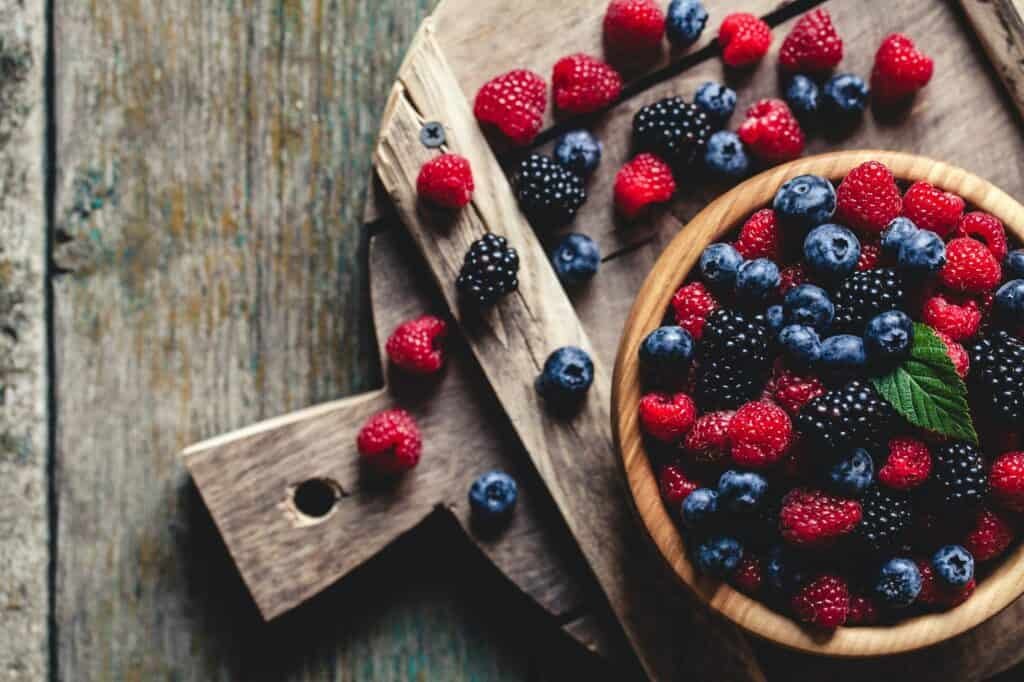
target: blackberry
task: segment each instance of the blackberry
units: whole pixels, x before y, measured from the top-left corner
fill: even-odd
[[[494,303],[500,298],[518,288],[517,274],[519,267],[519,258],[515,249],[508,246],[507,239],[489,232],[473,243],[465,255],[464,262],[456,281],[456,288],[461,298],[482,306],[488,306]]]
[[[569,223],[586,198],[583,180],[577,175],[547,156],[536,154],[532,154],[520,163],[516,176],[516,195],[521,210],[534,225],[540,227],[556,227]]]
[[[987,338],[980,339],[969,347],[970,367],[968,381],[972,395],[990,416],[996,421],[1006,422],[1020,426],[1024,425],[1024,342],[1003,331],[996,331]]]
[[[904,305],[905,291],[902,281],[896,270],[887,268],[856,272],[841,283],[832,296],[835,309],[832,333],[844,332],[859,335],[863,334],[866,323],[880,313],[900,308]]]
[[[698,159],[702,159],[707,142],[714,129],[705,110],[695,104],[686,102],[682,97],[675,96],[663,99],[641,108],[633,118],[633,136],[636,146],[642,150],[655,153],[671,165],[680,168],[693,165]]]
[[[933,463],[930,484],[930,492],[939,508],[952,507],[958,508],[975,506],[982,502],[988,492],[987,472],[981,452],[971,444],[960,442],[953,442],[932,450]]]
[[[762,323],[738,311],[720,308],[710,313],[706,321],[700,346],[700,360],[697,372],[696,397],[703,410],[733,409],[758,397],[762,392],[770,366],[768,335]]]
[[[906,494],[887,490],[876,485],[869,488],[860,500],[862,513],[861,521],[854,530],[854,537],[862,549],[874,552],[879,552],[896,546],[903,538],[912,521],[912,502]]]
[[[890,404],[881,397],[869,382],[859,379],[852,379],[842,387],[829,391],[807,403],[796,417],[795,426],[801,434],[833,452],[846,450],[854,447],[875,448],[887,442],[896,427],[899,417]]]

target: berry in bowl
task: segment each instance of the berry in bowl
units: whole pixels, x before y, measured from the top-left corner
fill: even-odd
[[[921,157],[881,151],[833,153],[789,163],[749,180],[709,205],[667,247],[638,294],[620,345],[613,385],[613,425],[633,500],[646,531],[674,572],[709,605],[749,631],[783,645],[828,656],[870,656],[911,651],[956,636],[990,617],[1024,593],[1024,550],[1018,542],[1018,514],[1024,511],[1024,263],[1024,207],[990,184],[953,166]]]

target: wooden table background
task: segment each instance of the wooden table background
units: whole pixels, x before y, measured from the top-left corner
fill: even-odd
[[[611,675],[522,598],[438,515],[325,595],[268,626],[262,623],[176,453],[192,441],[314,403],[372,388],[381,382],[369,320],[362,211],[379,114],[407,43],[434,3],[426,0],[0,0],[0,446],[0,680],[557,680]],[[1022,668],[999,679],[1021,679]]]

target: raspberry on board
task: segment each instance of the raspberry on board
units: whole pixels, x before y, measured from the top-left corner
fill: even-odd
[[[1003,512],[982,507],[975,513],[972,526],[963,539],[963,546],[972,554],[976,561],[983,562],[992,560],[1003,554],[1013,541],[1016,535],[1015,525],[1010,516]]]
[[[828,630],[833,630],[845,624],[849,615],[850,597],[847,583],[840,575],[824,574],[814,578],[800,589],[792,598],[791,602],[794,612],[801,621]]]
[[[982,313],[977,301],[971,298],[939,293],[927,299],[922,308],[922,321],[956,342],[973,337],[979,330],[982,319]]]
[[[699,487],[698,483],[690,478],[679,464],[667,464],[660,469],[658,479],[660,493],[665,504],[674,513],[678,512],[680,506],[688,495]]]
[[[609,105],[617,99],[622,90],[622,78],[614,68],[599,60],[584,54],[574,54],[561,59],[554,65],[552,75],[552,86],[555,105],[559,110],[573,114],[584,114],[596,111]]]
[[[603,22],[603,31],[606,46],[610,52],[620,56],[647,58],[660,51],[665,30],[665,15],[657,4],[651,0],[612,0],[607,7]]]
[[[877,51],[871,77],[871,87],[874,97],[882,103],[892,103],[909,98],[926,85],[932,77],[934,65],[932,59],[920,52],[911,39],[897,32],[886,37]]]
[[[440,207],[453,209],[462,207],[470,202],[474,188],[474,183],[470,165],[468,160],[456,154],[447,153],[433,158],[421,167],[417,180],[417,192],[420,197]]]
[[[518,69],[496,77],[483,85],[477,93],[474,103],[474,115],[480,123],[492,125],[502,132],[514,145],[523,146],[533,141],[543,125],[543,117],[547,104],[547,87],[542,77],[528,70]]]
[[[722,49],[722,59],[728,67],[746,67],[751,66],[761,60],[769,50],[772,40],[772,33],[769,25],[754,15],[747,13],[732,13],[724,18],[719,28],[718,41]]]
[[[743,142],[755,156],[767,163],[779,163],[795,159],[803,153],[805,142],[804,134],[799,123],[785,102],[775,99],[765,99],[757,102],[747,110],[745,121],[741,124],[738,133]]]
[[[851,532],[861,520],[861,507],[859,502],[829,495],[823,492],[804,488],[795,488],[785,495],[780,513],[780,529],[783,539],[793,545],[809,547],[821,547],[831,544],[838,538]]]
[[[645,153],[636,156],[620,169],[616,177],[614,187],[615,205],[623,216],[630,219],[637,217],[645,208],[653,204],[667,202],[675,192],[676,187],[671,168],[663,161],[652,154]]]
[[[954,292],[974,294],[983,294],[991,291],[999,285],[1002,275],[1001,266],[985,245],[971,238],[964,237],[954,239],[947,244],[946,253],[947,262],[939,272],[939,279],[943,286]]]
[[[704,414],[697,419],[683,441],[683,452],[699,464],[718,464],[724,462],[728,456],[729,447],[728,432],[728,425],[735,413],[731,411],[718,411]]]
[[[839,64],[843,56],[843,43],[831,21],[831,17],[827,10],[820,8],[806,14],[798,20],[784,40],[779,53],[779,62],[783,69],[796,73],[823,73],[829,71]]]
[[[902,215],[911,220],[917,227],[935,232],[945,238],[958,226],[966,205],[962,198],[949,192],[945,192],[925,181],[917,181],[910,186],[904,196]]]
[[[728,430],[732,459],[740,466],[754,468],[763,468],[772,465],[781,460],[792,443],[793,437],[792,423],[788,414],[781,407],[766,401],[757,401],[742,406],[733,417],[729,424]]]
[[[931,470],[931,454],[926,444],[918,440],[907,437],[891,439],[888,444],[888,452],[884,465],[878,470],[878,480],[885,486],[898,490],[908,490],[920,486],[927,480]]]
[[[641,428],[644,433],[662,442],[676,442],[685,436],[692,426],[696,418],[696,407],[693,399],[683,393],[671,394],[657,392],[644,395],[639,403],[639,412]]]
[[[447,335],[447,323],[438,317],[427,315],[400,324],[389,337],[384,348],[390,361],[402,370],[416,374],[432,374],[441,369],[444,363],[443,343]]]
[[[983,243],[997,260],[1001,261],[1007,256],[1009,249],[1004,225],[999,219],[992,215],[981,211],[973,211],[963,214],[960,218],[953,236],[957,238],[962,237],[971,237]]]
[[[868,161],[853,169],[840,184],[837,190],[837,217],[840,222],[866,234],[877,235],[881,234],[892,220],[901,214],[903,200],[892,172],[882,163],[875,161]]]
[[[676,322],[679,326],[688,331],[694,340],[698,341],[702,338],[704,326],[709,313],[719,307],[717,300],[702,282],[692,282],[681,287],[674,295],[671,304],[675,314]]]
[[[367,420],[357,435],[357,447],[363,461],[374,470],[383,474],[397,474],[415,467],[419,461],[422,450],[422,441],[420,431],[413,417],[402,409],[392,409],[375,414]]]
[[[992,465],[989,475],[989,482],[993,497],[999,505],[1006,509],[1017,512],[1024,512],[1024,451],[1010,451],[999,456]]]
[[[755,212],[744,224],[737,239],[732,246],[747,260],[753,260],[759,258],[767,258],[776,262],[780,260],[782,253],[782,236],[776,214],[774,210],[766,208]]]

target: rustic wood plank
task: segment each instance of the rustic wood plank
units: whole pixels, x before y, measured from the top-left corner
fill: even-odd
[[[4,0],[0,2],[0,333],[0,498],[0,596],[0,678],[25,681],[46,679],[49,673],[49,598],[48,565],[50,559],[48,509],[48,388],[45,284],[46,256],[46,220],[44,188],[46,106],[43,87],[46,49],[45,2]]]
[[[1019,112],[1024,116],[1024,6],[1017,0],[960,0],[960,4],[974,29],[993,67],[998,74]]]

